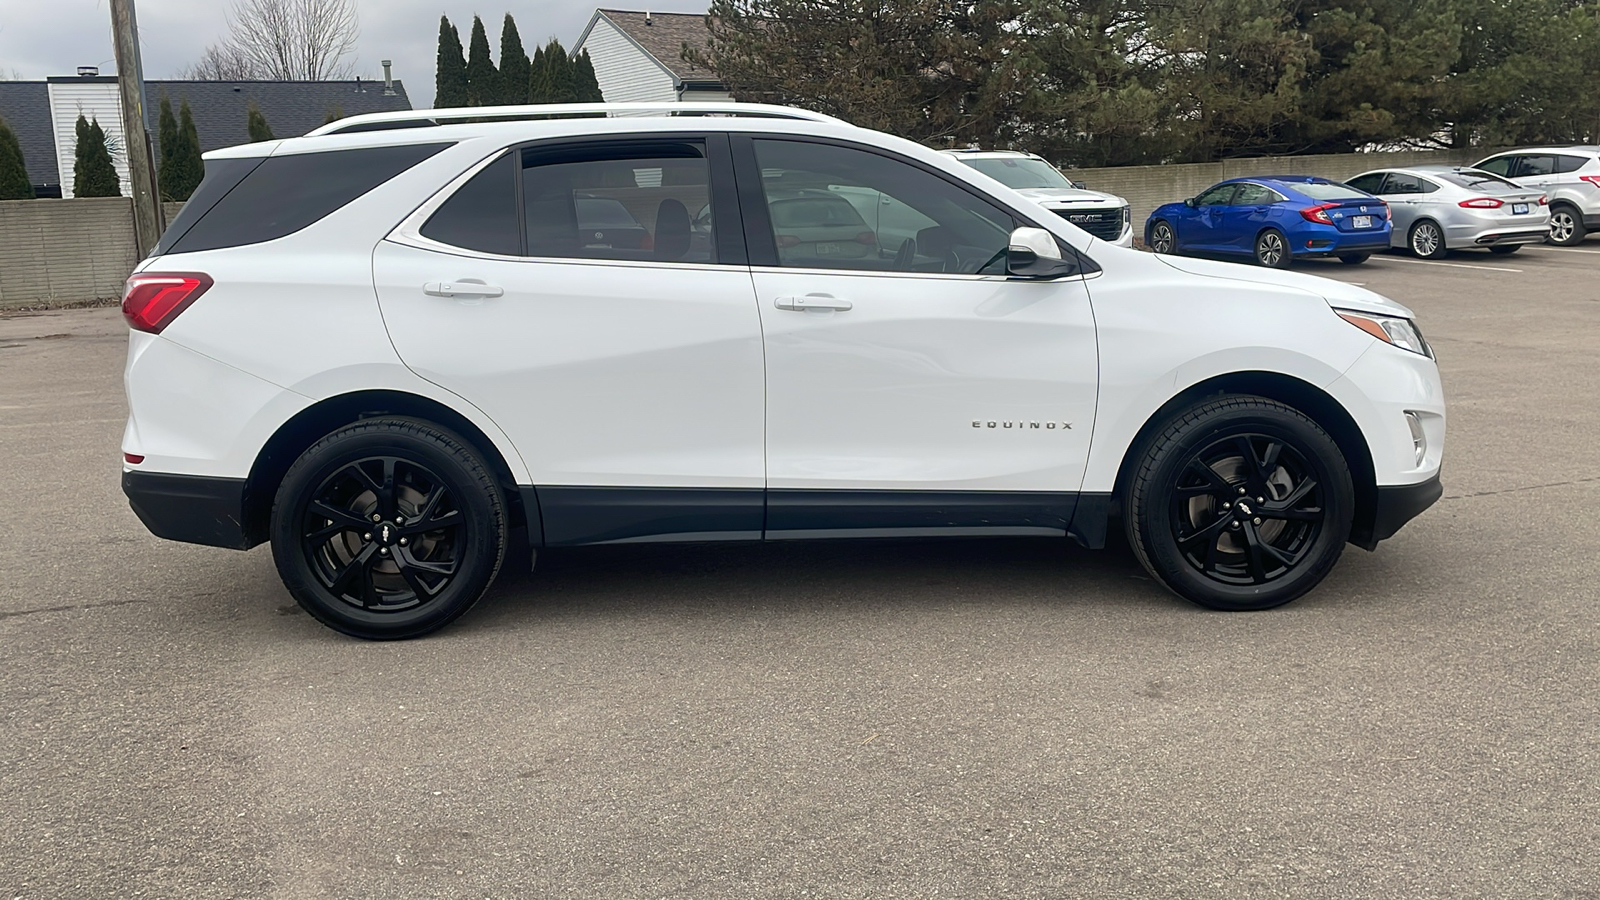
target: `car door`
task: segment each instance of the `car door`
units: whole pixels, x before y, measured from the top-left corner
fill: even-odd
[[[1005,250],[1018,215],[951,177],[875,148],[821,139],[734,136],[741,200],[765,342],[767,382],[767,530],[770,537],[989,531],[1060,534],[1067,527],[1082,480],[1094,418],[1098,363],[1094,325],[1084,276],[1034,281],[1005,275]],[[820,255],[783,239],[768,210],[798,184],[819,191],[858,187],[885,195],[933,223],[897,247],[882,239],[873,255]]]
[[[1179,249],[1212,252],[1226,249],[1226,240],[1223,230],[1224,220],[1238,186],[1235,182],[1215,186],[1203,192],[1194,199],[1193,206],[1179,228],[1176,238]]]
[[[665,134],[601,140],[544,142],[508,150],[465,173],[379,244],[372,259],[378,296],[393,344],[403,361],[418,374],[477,406],[509,435],[533,476],[546,544],[572,544],[666,534],[759,538],[762,525],[764,397],[761,328],[738,226],[738,218],[725,136]],[[583,217],[580,205],[620,206],[647,235],[621,228],[619,237]],[[690,216],[710,207],[699,232]]]
[[[1216,236],[1218,249],[1231,252],[1254,252],[1255,239],[1260,232],[1272,224],[1271,217],[1274,204],[1284,199],[1279,193],[1265,186],[1248,182],[1238,184],[1227,206],[1219,208],[1220,223]]]

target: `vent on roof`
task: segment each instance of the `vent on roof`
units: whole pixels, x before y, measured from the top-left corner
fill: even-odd
[[[97,77],[99,73],[98,66],[88,65],[90,66],[81,66],[77,67],[77,74],[81,77]]]
[[[653,22],[651,12],[647,10],[645,13],[645,20],[644,24],[647,26],[653,26]]]

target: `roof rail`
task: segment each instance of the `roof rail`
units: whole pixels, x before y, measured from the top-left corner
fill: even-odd
[[[421,110],[403,110],[355,115],[323,125],[307,133],[307,137],[365,131],[436,126],[456,121],[493,119],[507,121],[552,118],[603,117],[625,115],[725,115],[796,119],[843,124],[842,120],[823,114],[785,106],[723,101],[693,103],[671,102],[582,103],[517,105]]]

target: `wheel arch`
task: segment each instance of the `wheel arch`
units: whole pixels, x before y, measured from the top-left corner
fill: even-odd
[[[1349,542],[1370,550],[1377,543],[1372,537],[1376,520],[1378,493],[1373,459],[1365,437],[1354,418],[1337,399],[1317,386],[1296,377],[1268,371],[1246,371],[1222,374],[1198,382],[1179,392],[1148,417],[1123,455],[1117,471],[1108,511],[1118,516],[1132,475],[1151,442],[1176,414],[1206,398],[1226,394],[1247,394],[1273,400],[1292,407],[1307,415],[1332,437],[1346,461],[1355,489],[1355,512]]]
[[[332,396],[311,405],[285,421],[261,447],[246,479],[243,509],[245,533],[252,544],[265,541],[269,536],[271,511],[279,485],[292,464],[317,440],[348,424],[380,416],[400,416],[421,419],[450,430],[469,443],[489,467],[502,489],[510,528],[536,526],[524,507],[523,499],[510,466],[493,441],[473,422],[438,401],[402,391],[366,390]]]

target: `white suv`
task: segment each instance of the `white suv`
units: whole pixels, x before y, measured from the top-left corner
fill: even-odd
[[[1055,535],[1100,548],[1118,522],[1144,565],[1175,593],[1210,608],[1255,610],[1288,602],[1320,582],[1348,542],[1370,549],[1439,497],[1445,408],[1436,364],[1405,307],[1358,287],[1310,276],[1131,251],[1100,240],[948,155],[812,113],[778,107],[678,104],[499,108],[358,115],[298,137],[208,153],[205,181],[128,283],[123,310],[131,325],[123,485],[136,513],[159,537],[243,549],[268,540],[287,589],[324,624],[362,638],[405,638],[436,630],[466,611],[490,585],[512,540],[537,548],[603,543],[947,535]],[[905,205],[920,227],[892,241],[862,221],[863,197]]]
[[[1091,190],[1069,179],[1051,164],[1036,154],[1016,151],[945,150],[965,164],[995,179],[1098,238],[1125,247],[1132,247],[1133,234],[1129,202],[1121,197]]]
[[[1600,230],[1600,145],[1528,149],[1506,152],[1482,160],[1473,167],[1504,177],[1520,185],[1544,191],[1548,198],[1550,216],[1548,242],[1569,247],[1582,243],[1588,232]]]

